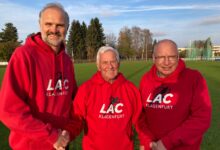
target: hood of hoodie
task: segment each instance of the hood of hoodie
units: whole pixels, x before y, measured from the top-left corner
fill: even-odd
[[[55,54],[53,49],[47,44],[43,41],[41,37],[41,33],[39,31],[38,33],[31,36],[27,38],[26,43],[27,45],[31,44],[29,45],[40,47],[40,50],[43,50],[49,53],[51,53]],[[65,47],[64,44],[61,44],[61,48],[59,53],[58,55],[63,52],[65,51]]]
[[[93,84],[101,84],[99,85],[104,84],[108,84],[114,86],[112,87],[117,87],[123,84],[126,80],[122,73],[118,73],[118,76],[117,74],[116,78],[112,84],[104,80],[104,78],[102,76],[100,71],[98,71],[92,76],[91,80]]]
[[[179,59],[177,67],[173,73],[171,73],[168,77],[162,78],[158,77],[157,73],[157,69],[155,65],[154,64],[150,70],[149,75],[149,76],[151,80],[156,80],[156,81],[165,83],[168,82],[176,82],[181,71],[182,72],[186,67],[184,61],[181,59]]]

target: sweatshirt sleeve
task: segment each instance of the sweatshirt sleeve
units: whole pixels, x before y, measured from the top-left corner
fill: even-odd
[[[144,146],[145,150],[149,150],[150,148],[150,142],[153,141],[153,135],[150,131],[148,127],[146,118],[145,111],[144,103],[142,104],[141,105],[140,111],[141,109],[141,111],[138,119],[136,124],[136,128],[138,135],[141,147],[142,146]],[[141,98],[140,94],[139,96],[136,97],[139,97],[140,101],[142,101]],[[142,87],[142,83],[143,81],[140,84],[140,90]],[[141,79],[143,80],[143,78]]]
[[[77,115],[77,116],[81,116],[83,118],[87,117],[86,116],[86,107],[85,104],[86,106],[85,102],[87,93],[88,95],[87,90],[88,86],[84,84],[81,86],[80,86],[74,99],[73,104],[73,112],[75,113],[71,113]]]
[[[83,118],[80,116],[75,114],[73,110],[72,111],[71,118],[65,126],[64,129],[70,132],[70,139],[73,140],[80,134],[83,128]]]
[[[149,129],[148,130],[147,122],[145,116],[146,118],[144,111],[146,110],[142,109],[142,111],[138,120],[137,119],[136,130],[137,131],[141,147],[142,146],[144,146],[145,150],[149,150],[150,148],[150,142],[154,141],[153,140],[153,136]]]
[[[28,104],[28,99],[29,99],[28,95],[31,82],[30,77],[30,68],[28,62],[21,53],[19,56],[15,51],[11,58],[6,70],[4,77],[0,94],[1,98],[0,101],[0,118],[3,123],[11,130],[22,135],[22,136],[26,136],[32,139],[44,139],[51,143],[55,143],[58,137],[58,131],[49,124],[44,123],[40,120],[36,119],[32,114],[33,109],[32,111]]]
[[[181,126],[178,127],[167,135],[161,139],[163,143],[167,149],[171,149],[176,146],[183,144],[184,145],[190,145],[201,139],[206,130],[209,128],[211,120],[211,103],[205,79],[202,77],[200,73],[198,73],[198,75],[196,79],[195,86],[193,87],[194,91],[194,95],[192,101],[190,110],[191,112],[188,118],[185,122],[183,122]]]
[[[133,124],[136,124],[138,120],[141,113],[142,107],[141,99],[140,94],[137,88],[135,86],[134,91],[134,95],[135,93],[134,98],[134,106],[133,104],[134,108],[134,112],[132,120]]]
[[[72,117],[72,121],[71,121],[67,124],[65,128],[69,131],[72,139],[73,139],[80,134],[80,133],[83,129],[84,125],[84,119],[86,115],[85,98],[85,89],[83,84],[82,86],[80,86],[73,101],[72,106],[72,111],[71,113]]]

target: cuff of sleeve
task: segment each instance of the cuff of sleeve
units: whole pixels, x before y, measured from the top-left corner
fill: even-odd
[[[150,142],[153,141],[148,138],[145,138],[140,140],[140,145],[144,146],[145,150],[150,150]]]
[[[167,149],[172,149],[173,145],[170,139],[166,137],[164,138],[161,139],[161,140],[164,145],[166,148]]]
[[[57,141],[58,137],[58,130],[54,130],[56,129],[52,130],[52,131],[48,139],[48,142],[52,144],[52,145]]]
[[[68,122],[69,123],[65,125],[64,128],[66,130],[70,133],[70,139],[73,140],[80,134],[83,129],[83,122],[82,118],[78,117],[75,117],[75,118]]]

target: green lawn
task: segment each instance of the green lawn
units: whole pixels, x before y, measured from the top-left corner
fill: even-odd
[[[212,101],[213,112],[212,115],[212,123],[210,128],[206,134],[205,135],[202,145],[202,150],[218,150],[218,141],[220,141],[220,102],[219,98],[220,94],[220,62],[196,61],[198,62],[190,61],[192,62],[187,62],[187,66],[197,69],[203,74],[207,81],[208,86]],[[120,71],[124,73],[124,75],[136,85],[138,86],[141,77],[150,67],[152,63],[150,62],[138,61],[134,61],[136,62],[122,62],[121,65]],[[91,77],[91,76],[96,70],[96,65],[93,63],[85,63],[83,64],[75,64],[75,70],[76,78],[78,85],[79,85]],[[3,150],[7,150],[9,149],[7,141],[8,132],[7,128],[5,128],[0,122],[0,149]],[[81,137],[79,137],[70,145],[71,149],[78,150],[82,149],[81,148],[80,144],[81,142]],[[3,74],[4,74],[5,69],[4,67],[0,67],[0,82],[1,84]],[[138,143],[137,139],[135,143]]]

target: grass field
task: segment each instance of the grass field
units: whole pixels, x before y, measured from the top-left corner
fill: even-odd
[[[205,135],[202,145],[201,149],[204,150],[219,150],[218,141],[220,141],[220,85],[220,62],[217,62],[199,61],[194,62],[190,61],[192,62],[187,62],[187,66],[197,69],[203,74],[207,81],[208,86],[211,97],[213,110],[212,115],[212,122],[211,126],[208,131]],[[136,85],[138,86],[141,77],[150,67],[152,63],[150,62],[137,61],[135,62],[122,62],[121,65],[120,71],[124,73],[124,75]],[[96,69],[96,65],[93,63],[89,63],[87,64],[75,64],[75,67],[76,79],[79,86],[82,83],[86,80],[90,78],[93,73],[95,73]],[[7,144],[8,138],[8,134],[9,132],[7,128],[5,128],[0,122],[0,149],[3,150],[9,150],[8,143]],[[76,150],[80,150],[81,148],[80,144],[81,142],[81,137],[78,137],[75,141],[71,143],[70,148]],[[0,84],[2,80],[2,79],[5,69],[4,67],[0,67]],[[138,143],[137,139],[135,143]],[[134,149],[137,149],[137,145],[136,148]]]

